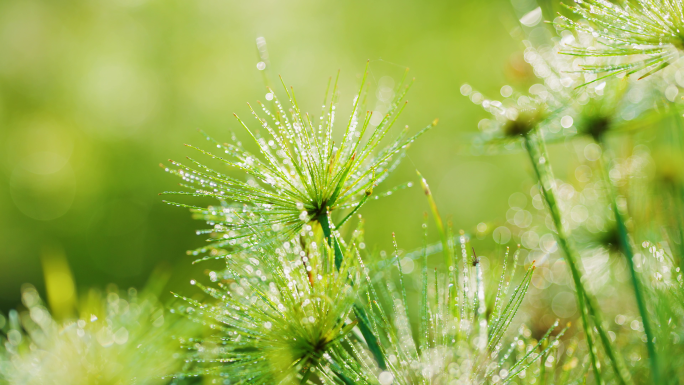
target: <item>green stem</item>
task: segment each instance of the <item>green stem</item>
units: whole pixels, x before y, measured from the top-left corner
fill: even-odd
[[[607,166],[610,161],[603,138],[599,138],[597,142],[603,151],[603,158],[599,160],[599,166],[601,170],[604,181],[607,185],[609,193],[609,198],[614,214],[620,241],[621,248],[625,255],[629,269],[638,309],[642,320],[645,334],[647,338],[647,348],[649,355],[649,361],[651,366],[653,383],[660,384],[660,373],[659,368],[649,316],[641,287],[641,283],[635,269],[633,260],[634,254],[628,235],[628,231],[624,222],[624,218],[617,205],[616,193],[615,189],[610,180]]]
[[[358,204],[354,207],[352,211],[340,221],[336,227],[337,228],[339,228],[347,222],[363,205],[366,201],[370,195],[369,193],[366,193]]]
[[[617,377],[622,384],[626,384],[616,353],[604,329],[598,309],[594,300],[585,289],[582,280],[582,275],[578,265],[578,254],[562,222],[562,216],[554,194],[555,179],[549,165],[547,152],[542,138],[538,136],[536,144],[531,133],[523,136],[523,141],[539,183],[541,192],[545,200],[557,231],[556,236],[559,246],[565,254],[577,292],[577,299],[584,331],[587,337],[587,344],[592,366],[597,384],[603,384],[598,361],[589,319],[589,314],[594,315],[594,323],[598,332],[607,354],[611,360]]]
[[[682,211],[682,201],[684,201],[684,193],[681,192],[681,187],[677,185],[673,185],[671,189],[671,198],[673,203],[674,209],[674,215],[679,238],[679,253],[678,264],[680,268],[684,269],[684,223],[683,219],[684,211]]]
[[[448,237],[442,219],[440,215],[433,195],[426,180],[418,170],[416,170],[420,180],[423,190],[427,197],[429,205],[433,215],[437,228],[439,232],[442,245],[442,250],[444,257],[446,271],[448,271],[452,265],[452,256],[450,252]]]
[[[355,382],[353,381],[348,377],[344,374],[342,369],[340,366],[333,362],[330,363],[330,369],[331,367],[333,373],[346,385],[355,385]]]
[[[300,384],[306,384],[308,381],[312,373],[311,368],[316,367],[318,363],[318,359],[313,358],[309,358],[303,365],[303,367],[300,372],[302,375],[302,377],[300,381]]]
[[[624,364],[623,359],[619,351],[614,348],[610,339],[603,325],[604,325],[602,315],[599,310],[599,307],[594,298],[585,292],[585,298],[589,314],[593,317],[594,323],[597,327],[598,333],[607,355],[610,360],[619,382],[624,385],[628,384],[632,384],[631,377]]]
[[[582,289],[589,314],[592,318],[597,330],[603,346],[610,360],[618,380],[622,384],[632,383],[630,374],[625,367],[623,359],[619,351],[615,349],[605,329],[602,315],[598,304],[593,296],[588,293],[583,285]],[[567,251],[573,254],[575,262],[579,260],[579,255],[570,239],[570,235],[564,227],[563,228],[568,247]],[[540,138],[539,145],[541,150],[541,154],[548,163],[548,155],[544,139]],[[549,175],[552,180],[555,180],[549,163],[548,168]],[[556,206],[558,218],[562,224],[562,215]],[[580,283],[582,278],[580,274]],[[579,266],[577,262],[575,266]],[[581,274],[580,270],[577,271]],[[550,193],[553,195],[553,191]]]
[[[323,212],[319,215],[317,219],[321,226],[323,230],[324,236],[328,244],[334,249],[335,257],[334,259],[336,270],[340,270],[343,259],[343,254],[339,244],[332,236],[330,222],[329,222],[327,210],[323,210]]]
[[[684,226],[682,222],[682,216],[684,213],[682,210],[682,203],[684,200],[684,195],[681,190],[681,185],[677,184],[671,184],[671,197],[674,208],[674,216],[679,238],[679,254],[678,263],[679,267],[684,269]],[[684,151],[684,141],[680,136],[684,130],[684,126],[682,124],[682,113],[674,106],[672,115],[674,119],[675,129],[671,130],[672,137],[668,140],[676,145],[679,144],[679,148],[675,148],[680,152]]]
[[[545,363],[547,359],[548,355],[543,355],[541,356],[540,365],[540,373],[539,378],[540,380],[539,385],[546,385],[546,367]]]
[[[354,304],[354,310],[358,323],[359,328],[363,336],[379,367],[383,370],[387,369],[386,363],[377,338],[373,333],[369,325],[370,324],[365,310],[357,304]],[[327,208],[317,218],[322,228],[326,241],[334,249],[335,255],[335,265],[337,270],[339,271],[343,260],[343,254],[339,242],[335,241],[335,237],[333,237],[328,217]]]

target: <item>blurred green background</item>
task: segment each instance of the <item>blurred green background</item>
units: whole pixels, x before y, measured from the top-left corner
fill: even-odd
[[[329,77],[341,69],[341,112],[347,112],[366,61],[370,59],[371,83],[385,74],[401,74],[401,67],[410,67],[416,82],[408,98],[409,106],[399,123],[417,129],[439,117],[441,123],[412,146],[405,162],[380,190],[411,180],[416,181],[416,167],[428,179],[443,215],[452,219],[455,227],[470,231],[480,222],[504,221],[510,194],[530,187],[531,179],[523,153],[480,158],[469,155],[468,142],[484,112],[460,94],[459,88],[465,81],[493,97],[504,83],[526,81],[519,53],[523,46],[508,33],[518,16],[535,6],[526,0],[394,1],[352,1],[106,0],[4,0],[0,2],[0,308],[4,310],[19,304],[21,284],[29,282],[44,290],[41,259],[54,255],[66,256],[78,289],[115,283],[123,287],[143,285],[152,270],[161,263],[174,271],[169,287],[182,293],[189,279],[207,267],[194,265],[184,251],[201,245],[204,239],[193,232],[202,225],[191,220],[188,211],[163,204],[159,192],[176,189],[178,181],[158,167],[169,158],[180,159],[193,153],[183,143],[205,144],[198,127],[219,140],[227,140],[231,129],[242,134],[231,113],[249,115],[246,103],[265,98],[262,74],[257,68],[256,37],[264,37],[268,45],[270,74],[282,74],[287,84],[294,86],[302,109],[317,112]],[[395,231],[401,247],[409,249],[420,245],[422,213],[428,209],[423,193],[415,187],[365,206],[367,243],[388,249]]]

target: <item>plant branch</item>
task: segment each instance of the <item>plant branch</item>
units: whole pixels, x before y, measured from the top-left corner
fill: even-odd
[[[639,278],[635,269],[633,258],[634,254],[633,250],[623,216],[617,204],[617,193],[610,179],[607,166],[610,162],[608,151],[603,137],[601,135],[596,141],[601,148],[603,153],[601,158],[599,158],[599,166],[603,179],[607,186],[609,193],[609,202],[613,210],[617,227],[621,249],[625,255],[630,274],[631,279],[635,294],[635,298],[642,321],[647,340],[646,342],[652,374],[652,379],[654,384],[660,384],[660,372],[655,348],[654,339],[649,316]]]
[[[382,370],[386,370],[387,368],[377,337],[372,333],[367,315],[364,309],[356,304],[354,304],[354,312],[358,321],[359,328],[364,338],[378,365]],[[337,270],[339,270],[341,266],[344,257],[339,243],[332,234],[332,230],[331,228],[327,208],[319,215],[317,219],[322,227],[324,236],[329,245],[334,249],[335,257],[335,265]]]

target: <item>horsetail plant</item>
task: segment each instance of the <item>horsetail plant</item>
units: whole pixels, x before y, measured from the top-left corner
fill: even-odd
[[[530,86],[530,95],[519,95],[514,97],[512,102],[504,103],[487,99],[467,85],[462,86],[462,92],[493,115],[493,119],[486,120],[485,129],[486,140],[510,140],[521,137],[524,150],[528,153],[543,197],[552,219],[559,245],[566,256],[577,290],[577,296],[590,348],[589,353],[597,383],[602,381],[596,354],[591,348],[593,341],[587,321],[591,317],[607,354],[621,383],[628,381],[630,377],[604,329],[595,299],[587,293],[582,282],[582,273],[578,267],[579,255],[572,241],[569,230],[565,224],[554,192],[556,181],[552,173],[546,148],[546,137],[555,138],[562,128],[565,137],[579,133],[586,133],[603,148],[607,131],[642,124],[629,122],[649,111],[649,97],[626,98],[628,91],[646,95],[653,94],[656,89],[647,84],[637,85],[627,80],[615,83],[605,79],[602,83],[589,85],[578,77],[577,63],[560,58],[556,53],[575,39],[564,30],[563,38],[555,40],[555,49],[542,48],[538,50],[526,41],[525,59],[533,67],[535,74],[545,83]],[[613,188],[608,185],[610,205],[613,209],[617,228],[616,234],[621,250],[625,253],[638,308],[643,320],[653,379],[657,384],[660,378],[655,348],[643,291],[634,267],[632,247],[628,235],[624,218],[617,205]],[[580,2],[573,9],[587,18],[588,13],[606,15],[621,8],[613,4],[601,1]],[[653,10],[654,14],[665,12],[672,6],[677,7],[677,3],[667,2],[663,9]],[[592,32],[585,24],[565,20],[585,32]],[[502,89],[502,95],[508,97],[515,93],[507,86]],[[606,184],[610,183],[605,166],[601,166]],[[609,32],[608,28],[592,35],[596,37]],[[598,79],[594,76],[584,78],[590,83]],[[613,23],[614,32],[622,27]],[[641,5],[654,2],[639,1]],[[575,89],[574,94],[566,90]],[[631,99],[638,99],[635,105]],[[586,51],[596,53],[596,49]],[[601,152],[607,157],[605,149]],[[653,69],[650,74],[661,68]]]
[[[620,362],[619,354],[614,348],[602,323],[599,309],[591,295],[585,290],[581,271],[579,267],[579,258],[568,231],[563,224],[563,219],[554,194],[555,179],[549,165],[541,126],[548,120],[547,105],[542,102],[548,98],[536,101],[528,98],[521,103],[519,97],[516,106],[505,109],[501,103],[492,103],[486,99],[480,102],[495,118],[489,121],[496,122],[501,138],[510,141],[521,140],[525,150],[529,157],[543,196],[555,227],[557,241],[567,258],[568,264],[577,292],[577,299],[584,330],[587,339],[588,351],[597,384],[603,383],[600,369],[600,365],[595,349],[591,324],[595,326],[603,344],[607,354],[610,358],[616,374],[623,384],[628,382],[629,375]],[[470,86],[466,85],[462,89],[463,94],[470,95],[474,92]]]
[[[505,337],[521,305],[534,271],[534,266],[529,267],[516,287],[512,288],[519,254],[506,252],[493,306],[487,309],[483,268],[474,251],[470,254],[468,238],[462,233],[458,238],[461,254],[457,259],[452,252],[451,270],[428,273],[427,242],[423,248],[420,301],[414,309],[406,294],[405,275],[399,262],[395,260],[399,284],[392,280],[375,280],[366,274],[367,289],[365,302],[374,333],[380,336],[382,351],[388,366],[383,372],[360,364],[356,369],[363,373],[364,383],[383,384],[477,384],[535,383],[537,379],[530,367],[543,365],[542,359],[555,349],[567,328],[561,329],[553,339],[550,334],[558,327],[558,321],[538,340],[526,337],[523,326],[512,342],[505,343]],[[418,314],[418,334],[411,329],[410,314]],[[360,347],[350,361],[363,362],[358,356],[363,353]],[[508,262],[513,266],[512,271],[508,271]],[[395,255],[398,253],[395,239]],[[568,372],[575,367],[567,366]],[[424,228],[427,234],[427,223]]]
[[[259,148],[260,156],[255,156],[243,149],[235,137],[232,144],[213,143],[227,155],[220,156],[195,148],[199,151],[247,175],[247,182],[213,170],[189,158],[199,171],[172,161],[178,169],[165,169],[181,177],[187,183],[181,185],[193,191],[167,193],[215,198],[220,205],[202,208],[180,204],[175,205],[190,207],[198,217],[205,220],[214,227],[204,232],[212,234],[212,244],[194,251],[193,254],[210,251],[208,258],[231,258],[230,250],[257,248],[273,238],[288,241],[306,226],[311,234],[320,227],[324,237],[334,250],[334,267],[339,270],[343,263],[343,253],[333,233],[349,219],[372,195],[374,187],[381,183],[398,164],[409,145],[419,136],[436,124],[436,120],[411,137],[406,129],[386,147],[379,148],[407,104],[404,100],[411,83],[406,81],[406,73],[396,88],[387,113],[377,125],[372,124],[372,112],[367,112],[361,117],[368,67],[367,63],[358,93],[352,103],[352,111],[339,145],[334,144],[334,131],[339,74],[330,90],[330,79],[320,117],[316,120],[301,111],[292,89],[288,90],[283,83],[290,105],[287,112],[271,88],[266,96],[273,101],[275,108],[271,110],[261,105],[265,118],[261,117],[252,109],[253,116],[268,135],[264,137],[253,131],[236,115],[238,122],[249,134]],[[380,365],[384,366],[373,336],[368,329],[362,309],[356,308],[360,328]],[[350,210],[338,224],[331,223],[332,211]]]
[[[326,234],[326,238],[330,238],[329,229],[339,227],[371,197],[375,186],[381,183],[398,164],[408,146],[437,121],[408,138],[406,129],[385,147],[380,147],[406,106],[405,96],[412,83],[404,77],[396,88],[387,113],[377,125],[373,125],[372,112],[361,112],[365,99],[367,65],[358,93],[352,103],[352,110],[341,138],[335,143],[339,73],[333,83],[330,79],[320,116],[316,119],[300,109],[292,88],[284,87],[289,105],[287,110],[270,87],[266,98],[272,100],[274,108],[270,109],[259,102],[262,116],[250,106],[254,118],[264,132],[264,136],[248,127],[247,123],[235,115],[239,125],[243,127],[258,147],[259,156],[246,151],[233,134],[233,143],[222,144],[207,137],[221,153],[215,154],[190,146],[246,176],[246,180],[229,176],[189,158],[195,169],[172,161],[173,168],[165,169],[185,180],[182,186],[191,191],[164,193],[208,197],[218,200],[218,205],[205,208],[177,204],[192,208],[198,218],[205,220],[214,227],[203,232],[211,234],[211,244],[194,251],[194,255],[210,251],[208,258],[223,258],[228,253],[225,249],[257,246],[259,242],[252,229],[257,228],[261,234],[269,232],[278,234],[284,240],[296,235],[307,223],[318,222]],[[348,216],[336,225],[329,223],[329,212],[351,210]],[[339,267],[341,262],[339,253],[334,263]]]
[[[464,231],[454,234],[450,220],[443,220],[428,182],[418,173],[440,240],[429,246],[427,213],[422,228],[423,246],[404,255],[393,233],[393,255],[367,248],[360,210],[369,200],[392,194],[411,182],[377,195],[377,188],[398,165],[412,142],[436,124],[438,120],[410,135],[408,127],[391,134],[404,110],[411,83],[406,72],[395,88],[382,91],[386,113],[380,118],[365,108],[371,80],[368,62],[344,122],[338,124],[339,76],[329,79],[320,112],[314,116],[301,110],[293,89],[281,81],[285,98],[279,98],[265,73],[266,103],[250,108],[251,119],[235,118],[249,143],[232,134],[228,144],[205,135],[213,150],[188,145],[218,167],[190,158],[161,167],[182,179],[182,191],[168,191],[167,195],[209,198],[211,205],[165,202],[187,208],[208,227],[196,232],[207,237],[207,244],[189,252],[198,261],[225,262],[201,280],[189,282],[198,290],[188,295],[172,294],[181,301],[167,315],[156,296],[147,291],[92,290],[78,304],[78,318],[63,320],[53,316],[32,285],[22,288],[23,310],[0,316],[0,385],[116,385],[245,384],[268,385],[510,385],[633,384],[648,378],[655,384],[679,383],[684,362],[684,275],[684,169],[679,87],[684,87],[684,70],[677,61],[684,48],[684,0],[577,0],[567,8],[582,20],[560,15],[549,27],[540,25],[542,9],[532,1],[514,2],[518,13],[527,12],[515,33],[523,35],[524,57],[536,78],[521,92],[507,85],[500,89],[502,100],[489,99],[466,83],[459,91],[491,115],[480,121],[473,151],[481,153],[499,149],[524,151],[535,175],[531,195],[536,216],[525,209],[528,197],[510,200],[505,223],[492,233],[493,242],[507,244],[495,231],[517,232],[523,246],[490,264]],[[607,135],[617,131],[632,131],[661,120],[664,110],[672,114],[676,128],[665,142],[676,142],[674,154],[634,155],[623,161],[609,149]],[[593,284],[596,276],[623,279],[634,291],[637,314],[615,316],[615,325],[606,323]],[[563,140],[575,146],[579,136],[592,140],[580,161],[589,176],[576,178],[583,190],[555,178],[546,144]],[[647,224],[639,225],[620,183],[642,186],[655,174],[655,190],[649,200],[666,197],[667,202],[647,202],[648,207],[666,207],[663,217],[645,215]],[[528,290],[531,284],[541,291],[552,284],[574,286],[574,294],[562,286],[551,307],[559,318],[573,318],[576,299],[581,331],[525,311],[525,302],[536,308],[551,295]],[[263,37],[258,39],[259,70],[271,67]],[[557,274],[546,257],[560,250],[554,268],[569,268],[569,273]],[[502,271],[494,282],[488,282],[489,271]],[[581,206],[583,219],[575,219],[574,209]],[[441,251],[442,263],[427,259]],[[481,240],[489,226],[476,227]],[[639,363],[645,350],[649,365]],[[198,339],[197,324],[206,329]],[[650,81],[637,82],[632,73]],[[590,145],[594,156],[585,155]]]
[[[684,3],[680,0],[636,0],[617,4],[603,0],[575,0],[575,5],[567,7],[585,20],[576,21],[561,15],[561,26],[589,36],[592,42],[588,44],[571,45],[560,52],[569,55],[597,59],[604,59],[595,64],[589,63],[582,64],[581,71],[589,73],[608,73],[591,81],[595,81],[618,74],[630,75],[641,72],[640,79],[647,77],[670,65],[679,58],[679,54],[684,48]],[[610,57],[614,60],[604,60]]]
[[[334,262],[335,252],[326,242],[318,243],[305,233],[281,244],[274,244],[259,250],[243,251],[243,258],[229,260],[225,270],[208,274],[216,286],[206,286],[195,281],[191,282],[212,298],[213,302],[184,298],[189,306],[180,309],[192,319],[211,326],[212,333],[208,338],[188,346],[192,353],[190,359],[196,362],[197,366],[192,373],[222,379],[234,384],[308,383],[309,379],[332,377],[347,384],[353,383],[344,369],[344,364],[334,358],[335,352],[344,349],[358,320],[353,320],[354,305],[359,287],[352,284],[360,281],[360,272],[354,255],[358,241],[355,237],[344,251],[345,255],[339,270],[329,268]]]

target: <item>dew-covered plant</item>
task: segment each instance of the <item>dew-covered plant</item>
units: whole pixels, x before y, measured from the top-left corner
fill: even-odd
[[[560,23],[565,27],[585,34],[594,38],[596,43],[572,45],[562,50],[564,54],[595,59],[600,59],[582,65],[581,70],[591,73],[605,73],[604,77],[619,74],[629,75],[639,73],[640,78],[644,78],[672,64],[679,58],[679,54],[684,48],[684,3],[680,0],[635,0],[618,3],[602,0],[575,0],[575,5],[567,7],[581,17],[580,22],[561,15]]]
[[[286,240],[297,234],[308,223],[319,223],[325,232],[334,227],[327,219],[332,211],[351,210],[347,218],[362,206],[373,193],[374,187],[381,183],[398,164],[409,145],[437,121],[409,137],[406,129],[389,141],[388,135],[406,106],[405,97],[412,83],[404,77],[394,89],[387,113],[377,123],[369,111],[364,112],[367,71],[366,67],[359,90],[352,102],[352,110],[348,119],[344,121],[344,131],[336,129],[339,73],[334,81],[329,80],[320,116],[313,116],[300,110],[293,88],[284,87],[287,97],[287,108],[269,87],[267,97],[272,107],[259,103],[259,113],[250,107],[260,133],[236,115],[237,123],[247,131],[258,149],[258,155],[250,153],[234,135],[231,143],[223,143],[207,138],[220,151],[216,154],[192,147],[227,166],[227,171],[214,170],[190,158],[193,168],[171,161],[174,168],[165,169],[182,178],[189,192],[170,192],[165,194],[180,194],[215,198],[219,203],[205,208],[191,207],[199,219],[205,220],[213,227],[202,232],[212,235],[211,245],[196,250],[194,254],[211,251],[209,258],[222,257],[227,253],[226,249],[248,248],[259,244],[265,232]],[[226,175],[231,171],[239,171],[242,175],[236,178]],[[338,227],[347,219],[342,219]]]
[[[588,351],[597,383],[601,383],[600,364],[594,347],[595,343],[592,330],[596,330],[611,361],[615,366],[615,373],[622,378],[625,369],[621,368],[619,354],[613,346],[603,325],[600,310],[593,296],[586,290],[582,271],[580,267],[579,255],[565,223],[556,196],[556,180],[549,164],[544,135],[545,131],[544,124],[550,121],[546,101],[558,102],[554,99],[549,99],[551,94],[545,87],[540,85],[540,91],[542,100],[534,102],[528,98],[520,104],[520,97],[514,106],[504,110],[501,103],[493,103],[486,99],[480,101],[493,116],[490,121],[498,122],[503,121],[500,128],[504,138],[519,141],[528,155],[539,184],[539,191],[550,214],[559,248],[564,252],[570,272],[576,288],[578,305],[587,341],[589,347]],[[470,95],[470,85],[461,91]],[[562,109],[567,106],[560,104],[555,109]],[[507,116],[506,112],[514,111]]]
[[[461,85],[460,92],[474,103],[483,107],[491,116],[479,122],[478,127],[481,133],[473,144],[478,152],[491,153],[500,153],[503,148],[507,150],[518,150],[522,147],[520,139],[538,127],[542,131],[547,142],[555,142],[576,136],[586,136],[596,138],[617,132],[631,132],[643,127],[645,118],[650,118],[655,103],[660,103],[662,93],[659,87],[651,82],[619,81],[608,79],[587,85],[597,79],[594,75],[579,73],[580,66],[577,59],[558,54],[567,44],[568,37],[573,38],[568,32],[558,28],[559,34],[546,41],[532,41],[526,36],[522,36],[523,56],[535,76],[534,83],[526,90],[520,90],[508,85],[501,86],[500,93],[503,99],[491,98],[473,88],[471,84]]]
[[[373,189],[397,166],[406,150],[415,139],[436,124],[436,120],[412,136],[408,136],[408,127],[392,140],[387,139],[388,134],[406,105],[404,98],[410,86],[406,81],[406,73],[393,92],[387,113],[379,122],[372,120],[372,112],[361,113],[365,98],[367,65],[357,94],[352,101],[352,111],[338,144],[334,141],[338,133],[334,130],[339,77],[329,81],[320,117],[316,119],[301,111],[292,88],[284,87],[290,106],[287,112],[271,88],[266,97],[272,101],[272,110],[261,104],[265,119],[252,110],[253,116],[267,135],[262,137],[258,132],[254,132],[236,115],[238,122],[248,133],[259,149],[259,156],[255,156],[243,149],[234,136],[232,145],[211,141],[223,152],[221,156],[197,149],[242,174],[239,178],[232,177],[190,159],[198,170],[172,162],[178,169],[165,169],[185,180],[182,186],[192,191],[167,193],[213,198],[218,200],[218,205],[205,208],[176,204],[191,208],[199,219],[205,220],[212,228],[198,233],[210,233],[210,245],[193,251],[194,255],[209,252],[203,259],[238,259],[240,250],[258,250],[274,243],[288,242],[300,233],[305,237],[323,236],[328,247],[332,247],[334,264],[325,268],[340,270],[345,262],[339,235],[334,232],[357,212],[373,193]],[[363,309],[355,306],[353,310],[357,317],[360,331],[381,367],[386,366],[380,355],[375,336],[370,332]],[[334,224],[335,212],[347,210],[346,215]],[[385,147],[380,146],[386,141],[390,141]]]
[[[512,282],[519,262],[517,252],[511,257],[507,251],[503,258],[503,269],[496,290],[487,294],[482,267],[474,250],[470,252],[468,238],[463,233],[458,237],[459,253],[458,259],[449,251],[453,267],[450,271],[430,272],[428,268],[427,248],[423,248],[420,300],[418,304],[411,304],[407,299],[405,277],[397,260],[398,284],[391,280],[383,280],[375,283],[368,277],[367,305],[370,309],[373,330],[385,343],[381,344],[388,366],[387,371],[381,371],[377,378],[381,384],[441,384],[534,383],[539,375],[545,378],[538,369],[553,352],[567,329],[557,330],[558,322],[537,340],[532,338],[523,326],[512,340],[505,338],[521,305],[534,271],[534,266],[530,266],[524,273],[519,284],[513,288]],[[418,334],[412,330],[411,314],[418,315]],[[493,299],[494,303],[488,308],[487,299]],[[553,338],[549,337],[554,331],[558,334]],[[509,263],[513,268],[507,272]]]
[[[634,248],[634,253],[639,253],[640,259],[637,263],[642,267],[639,278],[648,289],[646,300],[654,304],[651,318],[652,326],[651,335],[658,350],[658,368],[661,383],[671,382],[670,378],[677,378],[680,374],[682,362],[680,360],[684,351],[681,341],[681,337],[684,332],[682,321],[684,317],[684,281],[681,270],[678,266],[673,251],[659,242],[655,243],[645,241]],[[642,320],[638,324],[639,330],[644,330],[646,326]]]
[[[594,383],[629,383],[648,379],[657,384],[675,382],[677,345],[671,343],[672,338],[678,339],[677,295],[680,291],[680,258],[682,239],[682,196],[671,182],[679,180],[676,162],[660,160],[680,151],[681,114],[676,81],[680,75],[678,60],[681,47],[682,4],[678,1],[628,1],[617,3],[598,0],[577,1],[570,9],[583,18],[579,21],[562,15],[553,22],[560,35],[540,44],[537,32],[535,45],[525,38],[525,57],[539,81],[526,92],[518,92],[508,86],[501,87],[502,101],[490,100],[467,84],[461,88],[461,92],[492,115],[480,123],[482,134],[474,143],[478,153],[520,149],[528,154],[543,202],[548,214],[546,225],[554,234],[572,275],[588,348],[587,353]],[[591,249],[593,244],[602,247],[605,252],[619,257],[633,291],[638,317],[632,318],[631,328],[638,333],[632,338],[616,338],[595,295],[589,293],[585,270],[596,262],[584,262],[580,249]],[[589,228],[600,222],[605,225],[599,237],[574,236],[574,230],[582,230],[575,216],[582,222],[591,215],[572,212],[559,199],[564,182],[556,178],[552,170],[547,143],[556,143],[560,137],[568,148],[585,148],[580,157],[590,161],[591,167],[584,165],[577,179],[586,179],[586,173],[596,175],[591,195],[581,195],[581,210],[587,210],[587,200],[598,191],[605,208],[595,205],[594,214],[603,212],[607,219],[590,224]],[[637,135],[654,145],[653,132],[636,133],[672,120],[675,128],[664,152],[654,152],[651,161],[645,146],[629,158],[616,144],[621,142],[622,136],[633,140]],[[637,239],[644,236],[665,241],[661,249],[648,242],[644,244],[653,257],[644,256]],[[604,360],[612,365],[612,376],[600,367]],[[643,176],[654,172],[644,170],[649,167],[656,167],[655,178]],[[615,323],[623,326],[625,316],[620,314]],[[648,81],[625,76],[636,73]],[[590,144],[576,134],[586,134]],[[619,79],[607,78],[617,74]]]
[[[343,261],[339,269],[334,268],[334,251],[324,242],[317,242],[309,238],[305,233],[291,240],[256,251],[243,251],[243,257],[229,260],[225,270],[209,272],[210,280],[216,283],[207,286],[192,282],[210,297],[206,302],[185,298],[188,305],[179,309],[193,319],[210,326],[211,335],[203,340],[189,343],[188,348],[192,351],[191,358],[197,364],[192,374],[200,374],[237,384],[306,383],[309,378],[329,377],[348,382],[336,353],[344,350],[352,329],[358,323],[354,318],[354,303],[357,299],[355,283],[360,281],[360,272],[355,261],[357,239],[352,239],[345,249]]]
[[[7,318],[0,315],[1,330],[0,335],[0,383],[10,385],[48,385],[53,384],[96,385],[168,384],[176,382],[173,377],[182,367],[181,351],[178,340],[179,336],[192,336],[191,324],[169,314],[154,296],[133,289],[123,292],[113,289],[103,293],[92,290],[79,302],[77,319],[60,322],[55,320],[33,286],[27,285],[22,292],[22,301],[26,309],[22,311],[11,310]]]
[[[528,41],[525,57],[543,84],[536,84],[530,87],[531,96],[519,96],[507,106],[500,102],[489,100],[480,95],[473,99],[471,86],[465,85],[461,90],[493,115],[487,122],[487,127],[494,125],[494,130],[484,134],[491,138],[491,132],[500,132],[499,137],[513,139],[518,138],[529,158],[542,196],[551,218],[559,247],[565,255],[577,292],[578,305],[589,347],[589,354],[596,383],[603,383],[599,358],[593,347],[592,329],[596,329],[599,338],[620,382],[625,384],[630,377],[623,364],[619,353],[612,343],[604,325],[600,308],[594,296],[587,291],[580,262],[580,256],[556,196],[557,181],[552,171],[546,146],[547,139],[563,128],[574,128],[565,134],[586,133],[598,144],[599,159],[607,156],[605,138],[610,129],[621,123],[616,108],[627,101],[624,91],[629,87],[636,87],[627,82],[606,82],[589,86],[575,81],[587,80],[577,76],[576,63],[556,57],[558,49],[539,52]],[[611,160],[604,159],[596,170],[606,181],[608,202],[613,209],[616,239],[619,250],[624,253],[631,276],[636,302],[643,321],[652,373],[655,381],[660,381],[652,330],[643,290],[633,262],[632,246],[625,223],[624,215],[617,206],[616,195],[608,177],[608,172],[603,164]],[[562,39],[556,40],[556,47],[573,36],[568,34]],[[508,87],[504,96],[510,96],[514,92]],[[613,5],[602,1],[601,5],[612,9]],[[586,86],[572,94],[571,90],[582,85]],[[633,113],[638,111],[631,110],[630,121],[636,117]],[[596,8],[588,5],[592,12],[598,12]],[[584,2],[578,6],[583,10]]]
[[[173,384],[186,381],[210,384],[442,385],[501,384],[588,384],[679,383],[684,365],[684,275],[684,180],[682,118],[678,86],[684,86],[684,70],[673,69],[684,44],[684,4],[679,0],[629,0],[617,3],[601,0],[578,1],[568,8],[583,19],[560,15],[551,24],[540,24],[541,6],[524,16],[516,33],[523,38],[524,58],[536,77],[524,89],[503,85],[500,98],[490,99],[466,83],[459,91],[488,113],[471,148],[476,155],[520,150],[527,156],[533,182],[527,186],[535,212],[514,200],[503,224],[490,233],[484,221],[475,234],[492,260],[477,257],[481,246],[464,231],[454,232],[449,220],[443,221],[427,181],[418,173],[440,240],[430,245],[426,222],[423,226],[424,244],[404,256],[395,238],[391,257],[368,246],[359,211],[368,200],[385,196],[412,183],[374,193],[399,163],[411,143],[437,122],[410,134],[408,128],[392,132],[406,105],[405,96],[412,82],[405,77],[388,93],[386,115],[379,117],[365,111],[370,71],[367,65],[342,124],[338,123],[339,76],[329,80],[321,111],[314,116],[301,110],[293,89],[284,87],[282,100],[269,86],[264,104],[251,108],[251,119],[235,118],[243,134],[233,134],[228,144],[206,136],[212,151],[195,147],[211,164],[190,158],[184,163],[172,161],[164,170],[181,178],[184,191],[163,193],[209,200],[213,203],[167,202],[188,209],[209,227],[197,232],[208,237],[206,245],[188,252],[209,267],[204,278],[190,281],[194,288],[178,290],[179,303],[167,315],[155,297],[112,289],[103,295],[93,291],[79,304],[77,320],[55,321],[33,287],[26,287],[22,297],[26,310],[0,317],[0,384]],[[566,299],[552,306],[557,322],[534,319],[544,305],[534,293],[549,286],[536,285],[537,270],[546,270],[539,281],[563,274]],[[552,144],[569,148],[578,185],[557,177]],[[651,137],[655,126],[667,120],[674,128],[661,141]],[[521,243],[514,252],[486,249],[488,242],[505,245],[513,238]],[[574,301],[580,326],[558,326],[575,318]],[[667,152],[647,149],[665,141]],[[421,267],[416,273],[404,270],[404,263]],[[550,261],[561,268],[550,273]],[[645,81],[625,76],[638,73]],[[441,253],[440,262],[428,257]],[[263,41],[258,42],[263,61]]]
[[[444,265],[428,280],[428,245],[424,245],[421,306],[409,306],[401,268],[398,287],[388,279],[373,281],[391,270],[396,263],[372,262],[374,258],[361,252],[365,247],[362,228],[358,226],[349,242],[344,242],[338,231],[368,199],[374,186],[395,166],[388,160],[400,155],[417,135],[405,140],[403,136],[377,155],[371,155],[402,109],[394,113],[402,94],[379,125],[368,132],[371,116],[367,114],[358,130],[356,112],[363,95],[363,84],[353,103],[353,112],[339,148],[333,143],[332,120],[335,111],[331,106],[317,127],[300,111],[290,90],[290,122],[269,88],[276,112],[264,109],[277,128],[258,118],[269,139],[250,133],[260,148],[262,161],[233,145],[214,144],[237,160],[217,159],[247,175],[247,183],[195,163],[199,171],[182,166],[172,171],[194,186],[195,191],[186,194],[216,198],[221,204],[205,208],[191,207],[197,217],[213,225],[211,245],[195,253],[209,251],[209,258],[224,260],[227,267],[207,273],[212,284],[193,282],[207,298],[183,297],[187,304],[177,309],[199,323],[209,326],[208,337],[186,343],[193,368],[184,375],[210,378],[219,383],[324,383],[328,384],[453,383],[475,384],[492,382],[533,383],[539,378],[568,378],[578,363],[563,367],[563,375],[541,373],[554,356],[565,329],[558,331],[557,324],[544,335],[533,337],[523,327],[513,342],[507,334],[521,305],[535,268],[528,268],[517,287],[511,291],[518,260],[507,253],[492,310],[488,310],[483,273],[476,255],[470,254],[464,233],[459,237],[462,250],[456,259],[450,228],[443,223],[426,180],[420,180],[439,229]],[[414,339],[409,320],[411,312],[420,314],[420,336]],[[335,209],[349,210],[334,226]],[[507,276],[506,263],[515,266]]]

